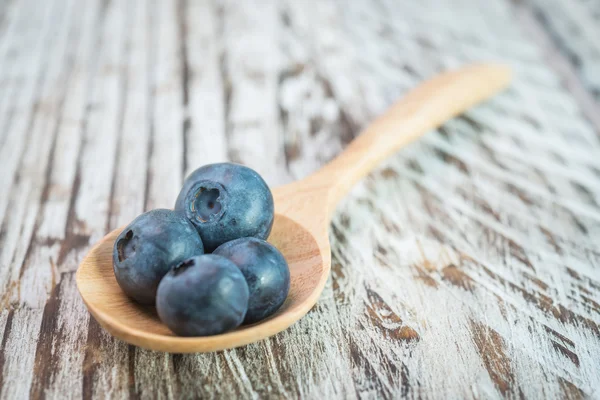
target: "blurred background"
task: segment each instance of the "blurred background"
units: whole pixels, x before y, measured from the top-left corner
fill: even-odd
[[[277,1],[113,0],[1,0],[0,7],[0,393],[1,398],[141,397],[186,398],[586,398],[600,397],[600,252],[598,237],[600,221],[600,1],[572,0]],[[93,243],[147,209],[172,207],[184,176],[202,164],[228,160],[254,167],[274,187],[308,175],[336,155],[373,119],[420,82],[442,71],[477,61],[498,61],[512,66],[516,77],[509,90],[408,146],[358,185],[338,210],[331,227],[332,277],[316,307],[293,327],[268,340],[225,352],[184,356],[156,353],[130,346],[111,337],[89,315],[78,294],[73,277],[79,262]]]

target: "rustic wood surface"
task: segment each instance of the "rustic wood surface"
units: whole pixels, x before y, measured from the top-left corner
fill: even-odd
[[[600,46],[600,2],[579,0],[280,1],[60,1],[0,0],[0,397],[5,398],[398,398],[600,398]],[[516,79],[509,92],[432,132],[397,155],[358,185],[340,206],[331,227],[332,276],[316,307],[301,321],[271,339],[233,350],[200,355],[172,355],[142,350],[113,339],[89,316],[76,290],[74,274],[83,255],[103,235],[147,209],[172,206],[183,176],[201,164],[230,159],[256,168],[274,186],[309,174],[340,151],[371,119],[418,82],[448,68],[478,60],[507,62],[515,69]]]

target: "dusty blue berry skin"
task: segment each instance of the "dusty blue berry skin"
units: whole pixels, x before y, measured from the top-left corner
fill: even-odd
[[[271,230],[274,218],[274,206],[272,194],[266,183],[257,172],[247,167],[238,164],[228,163],[218,163],[204,166],[194,171],[188,176],[176,201],[175,210],[183,213],[196,227],[203,241],[206,252],[211,252],[223,243],[242,237],[255,237],[266,240]]]
[[[118,283],[124,292],[138,302],[144,304],[154,304],[157,290],[160,281],[170,268],[184,260],[203,253],[203,244],[194,226],[182,214],[166,209],[156,209],[140,215],[129,224],[120,234],[116,240],[113,249],[113,268]]]
[[[195,257],[184,261],[172,269],[162,280],[158,289],[156,306],[159,317],[172,331],[181,336],[205,336],[219,334],[235,328],[241,324],[247,311],[249,295],[248,287],[244,277],[237,266],[227,259],[216,255],[208,254]]]
[[[273,246],[266,241],[255,238],[241,238],[226,243],[217,248],[213,253],[227,258],[239,267],[247,282],[250,294],[248,309],[244,322],[246,324],[257,322],[275,313],[284,302],[288,294],[290,286],[290,274],[287,262],[281,253]]]

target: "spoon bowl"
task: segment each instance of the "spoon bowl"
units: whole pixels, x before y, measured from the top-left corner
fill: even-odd
[[[283,215],[276,214],[274,227],[269,241],[281,251],[289,264],[291,279],[290,291],[285,302],[276,314],[259,323],[241,327],[231,332],[215,336],[197,337],[178,337],[159,320],[154,306],[143,306],[128,297],[120,288],[113,273],[112,256],[113,245],[122,228],[112,231],[90,250],[77,272],[77,283],[83,299],[94,318],[112,335],[132,344],[154,350],[180,353],[189,352],[205,352],[244,345],[272,335],[284,329],[303,316],[315,303],[326,281],[330,265],[330,257],[323,257],[321,249],[310,232],[298,223]]]
[[[140,305],[125,295],[118,285],[113,272],[112,251],[115,240],[123,228],[112,231],[92,248],[81,263],[76,276],[76,282],[82,298],[93,317],[112,335],[134,345],[154,350],[179,353],[215,351],[245,345],[271,336],[287,328],[303,316],[314,306],[329,276],[331,261],[328,226],[336,205],[352,186],[384,159],[423,134],[495,94],[508,85],[512,76],[508,67],[492,64],[477,64],[439,75],[416,88],[375,121],[336,158],[320,170],[305,179],[275,189],[273,193],[275,202],[275,220],[269,241],[282,252],[290,267],[291,283],[289,294],[284,304],[274,315],[256,324],[245,326],[224,334],[201,337],[178,337],[159,320],[155,307]]]

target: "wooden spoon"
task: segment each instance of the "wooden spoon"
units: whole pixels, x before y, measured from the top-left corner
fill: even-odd
[[[76,280],[81,295],[91,314],[111,334],[131,344],[154,350],[179,353],[215,351],[240,346],[266,338],[285,329],[305,315],[316,303],[329,275],[331,258],[328,228],[331,216],[337,203],[352,186],[384,159],[423,134],[500,91],[510,83],[511,73],[507,67],[493,64],[470,65],[453,72],[444,73],[426,82],[412,91],[375,121],[336,158],[320,170],[305,179],[274,189],[276,218],[269,240],[282,252],[289,264],[291,275],[291,289],[285,303],[275,315],[254,325],[241,327],[229,333],[206,337],[177,337],[158,318],[154,307],[142,306],[129,299],[120,289],[113,274],[112,255],[113,244],[122,227],[108,234],[90,250],[77,271]]]

